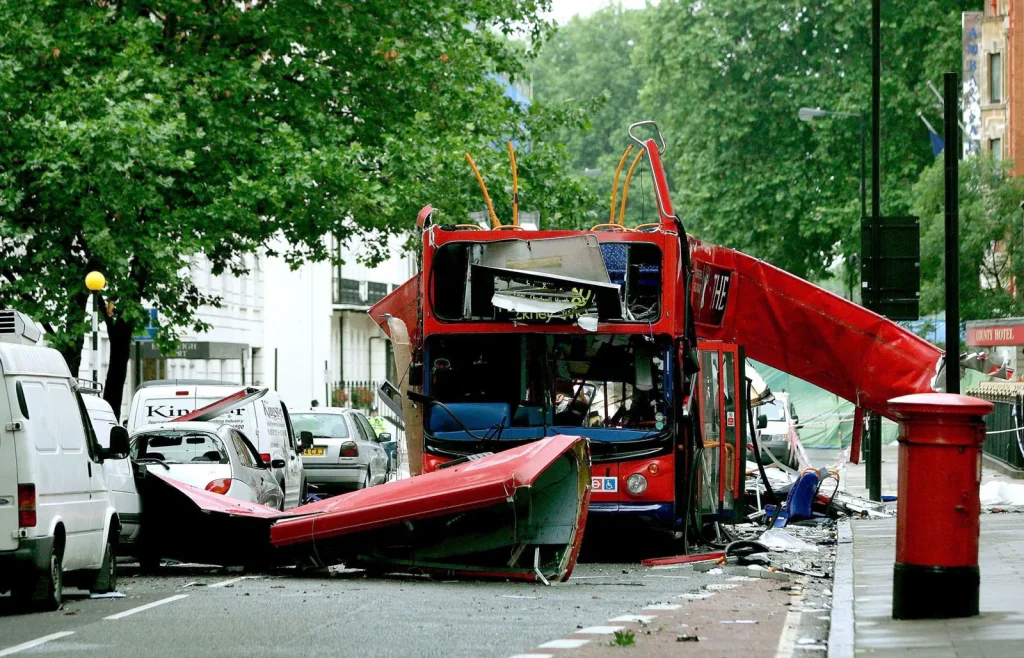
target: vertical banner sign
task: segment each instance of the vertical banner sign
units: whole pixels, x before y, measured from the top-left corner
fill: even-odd
[[[962,12],[962,105],[964,134],[963,152],[965,157],[979,152],[980,148],[981,115],[980,88],[981,64],[981,23],[984,12]]]
[[[696,323],[712,326],[720,326],[723,320],[728,301],[732,271],[709,265],[694,269],[691,291],[691,305],[694,310],[695,319]]]

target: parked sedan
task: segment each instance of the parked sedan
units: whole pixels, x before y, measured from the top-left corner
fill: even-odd
[[[131,437],[131,457],[136,464],[152,467],[162,466],[165,470],[160,475],[218,494],[283,510],[284,495],[271,469],[282,468],[284,464],[264,463],[250,441],[243,433],[227,424],[221,425],[205,422],[175,422],[146,426]]]
[[[364,415],[360,411],[349,409],[317,408],[309,411],[292,413],[292,419],[295,432],[310,431],[313,436],[313,446],[303,452],[302,457],[308,483],[316,488],[316,492],[331,493],[360,489],[385,482],[388,474],[389,463],[388,456],[382,444],[391,440],[390,434],[384,433],[378,436]]]

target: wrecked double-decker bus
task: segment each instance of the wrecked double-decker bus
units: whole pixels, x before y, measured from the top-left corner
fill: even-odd
[[[393,341],[400,389],[384,390],[382,398],[404,412],[411,474],[429,472],[482,453],[494,453],[557,434],[589,438],[592,460],[590,518],[634,519],[659,528],[681,529],[691,510],[705,521],[734,518],[742,501],[742,462],[745,454],[743,352],[738,346],[715,343],[698,344],[686,303],[688,286],[703,313],[713,313],[726,299],[728,279],[716,280],[713,272],[692,274],[687,237],[672,208],[660,157],[664,141],[634,138],[638,151],[624,183],[620,209],[613,194],[610,222],[585,231],[527,230],[516,223],[501,226],[492,210],[492,227],[437,224],[428,206],[418,219],[423,241],[421,272],[369,311]],[[657,221],[627,229],[624,218],[629,182],[642,158],[646,158],[654,180]]]

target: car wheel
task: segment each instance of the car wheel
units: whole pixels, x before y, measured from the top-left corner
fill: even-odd
[[[62,603],[63,591],[62,548],[56,545],[51,550],[49,561],[49,567],[44,573],[39,573],[37,579],[26,583],[11,593],[18,602],[26,607],[42,610],[57,610]]]
[[[364,489],[370,487],[370,471],[369,467],[368,467],[359,486],[358,485],[357,489]]]
[[[93,593],[105,593],[115,591],[117,586],[116,543],[111,536],[106,542],[104,560],[101,568],[97,574],[93,583],[89,590]]]
[[[300,487],[299,504],[302,505],[308,496],[308,485],[305,479],[302,479]]]

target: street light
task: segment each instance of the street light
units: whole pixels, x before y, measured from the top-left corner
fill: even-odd
[[[99,362],[98,339],[98,298],[99,292],[105,288],[106,281],[104,275],[97,271],[92,271],[86,275],[85,282],[87,289],[91,292],[92,302],[92,354],[91,358],[92,364],[92,382],[98,382],[98,368]]]
[[[857,118],[860,122],[860,137],[861,153],[860,184],[861,214],[862,218],[867,216],[866,209],[865,144],[865,123],[863,115],[855,113],[827,111],[819,108],[811,108],[803,107],[798,110],[798,120],[810,123],[816,119],[831,116],[846,118]]]

